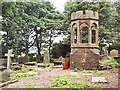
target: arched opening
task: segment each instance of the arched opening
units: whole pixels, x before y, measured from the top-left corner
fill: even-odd
[[[88,43],[88,27],[86,26],[82,28],[82,37],[81,40],[82,38],[82,43]]]
[[[92,29],[92,36],[91,34],[92,42],[92,43],[96,43],[96,28],[94,27],[92,27],[91,31]]]
[[[77,27],[74,27],[74,42],[76,45],[77,41]]]

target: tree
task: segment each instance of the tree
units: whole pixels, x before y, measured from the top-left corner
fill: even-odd
[[[3,28],[2,30],[7,33],[3,36],[4,39],[3,46],[5,47],[4,49],[5,51],[12,48],[14,51],[15,52],[20,52],[15,54],[17,55],[21,53],[21,52],[25,52],[26,54],[26,56],[28,56],[28,52],[30,47],[34,45],[37,47],[38,51],[38,55],[41,56],[41,49],[43,44],[45,44],[46,47],[48,44],[49,49],[49,53],[52,45],[52,38],[54,37],[55,31],[59,29],[60,32],[62,25],[63,16],[59,11],[55,11],[54,5],[49,2],[4,2],[2,5],[3,12],[2,16],[3,18],[2,25],[3,23]],[[50,33],[47,32],[49,31]],[[45,40],[47,39],[48,41]]]
[[[5,33],[2,38],[3,38],[2,47],[2,55],[3,57],[6,52],[7,54],[8,49],[13,49],[15,56],[24,50],[22,46],[24,44],[20,42],[19,41],[20,38],[17,36],[19,36],[16,31],[16,29],[20,28],[18,27],[20,26],[16,23],[19,22],[20,18],[16,17],[18,16],[18,12],[15,8],[15,4],[17,3],[13,2],[3,2],[2,5],[2,18],[3,16],[2,25],[2,31],[5,32]]]
[[[113,43],[112,44],[113,46],[117,45],[119,44],[117,44],[119,40],[118,39],[119,34],[116,35],[116,33],[118,33],[120,29],[119,28],[119,24],[118,26],[119,20],[118,21],[119,16],[118,11],[119,10],[115,9],[115,6],[117,6],[116,8],[120,7],[119,6],[114,4],[115,3],[109,2],[99,2],[101,1],[93,2],[82,1],[80,2],[72,2],[69,0],[65,5],[65,9],[64,13],[66,17],[65,19],[65,23],[64,23],[66,27],[64,27],[68,30],[69,36],[70,34],[70,22],[71,24],[70,19],[71,13],[74,12],[81,10],[88,10],[97,11],[99,14],[99,41],[100,43],[105,42],[109,44]]]
[[[50,49],[52,45],[53,40],[52,39],[54,36],[55,33],[56,35],[55,30],[59,29],[60,31],[61,29],[61,25],[63,17],[64,16],[60,13],[58,12],[60,11],[55,11],[55,9],[53,5],[54,4],[52,4],[49,2],[30,2],[27,6],[26,10],[24,11],[29,15],[31,15],[35,17],[36,19],[35,21],[37,22],[34,24],[35,40],[35,44],[38,50],[38,55],[41,56],[41,52],[40,54],[42,46],[48,47],[47,46],[48,44],[49,52],[50,54]]]
[[[33,19],[32,16],[27,15],[24,10],[26,8],[26,4],[22,2],[5,2],[2,4],[3,8],[2,6],[3,14],[2,12],[3,22],[3,29],[1,29],[7,33],[3,35],[4,40],[3,45],[4,46],[9,48],[5,48],[8,49],[12,48],[14,52],[20,52],[15,54],[17,55],[22,53],[21,52],[25,51],[27,57],[28,55],[28,50],[34,43],[31,39],[31,41],[29,40],[33,31],[32,27],[31,27],[33,23]]]

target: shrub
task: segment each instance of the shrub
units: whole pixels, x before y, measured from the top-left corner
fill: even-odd
[[[54,84],[49,87],[57,87],[62,86],[68,84],[69,84],[70,80],[71,79],[63,78],[58,78],[54,80]]]
[[[36,75],[35,74],[23,73],[17,73],[16,76],[16,78],[23,77],[30,77],[31,76],[36,77]]]
[[[68,52],[65,57],[70,57],[70,52]]]
[[[90,71],[86,72],[89,73],[93,73]]]
[[[81,67],[76,68],[81,71],[83,71],[85,69]]]
[[[120,75],[119,74],[118,79],[120,79]]]
[[[111,64],[112,65],[118,65],[119,63],[119,61],[114,59],[113,57],[109,56],[107,56],[107,60],[101,61],[100,62],[101,65]]]
[[[99,74],[99,71],[95,70],[94,71],[95,74]]]
[[[78,69],[76,68],[74,70],[76,73]]]

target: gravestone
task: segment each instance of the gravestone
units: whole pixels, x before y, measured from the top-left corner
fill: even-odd
[[[112,49],[114,50],[110,51],[110,56],[114,57],[118,57],[119,55],[118,54],[118,50]]]
[[[7,59],[0,59],[0,66],[4,66],[7,67]]]
[[[106,81],[105,77],[92,77],[91,83],[92,82],[100,82],[107,83],[107,79]]]
[[[44,61],[42,62],[46,63],[50,63],[50,57],[48,52],[46,53],[45,53],[44,57]]]
[[[58,61],[64,61],[65,60],[61,55],[58,59]]]
[[[32,62],[33,60],[33,55],[28,56],[30,57],[29,61]]]
[[[12,50],[8,50],[8,54],[6,54],[4,55],[8,57],[7,60],[7,69],[10,69],[11,61],[10,57],[14,57],[14,54],[12,54]]]
[[[10,76],[11,70],[7,70],[9,69],[6,70],[2,72],[4,73],[0,74],[0,82],[8,81]]]

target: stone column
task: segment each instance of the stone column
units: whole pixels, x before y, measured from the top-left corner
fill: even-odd
[[[98,44],[98,32],[99,34],[98,30],[99,32],[99,27],[97,25],[96,30],[96,44]]]
[[[90,25],[88,32],[89,30],[88,37],[88,44],[91,44],[91,27]]]
[[[82,42],[82,29],[83,28],[79,27],[80,28],[79,33],[80,31],[80,45]]]
[[[73,27],[73,23],[71,23],[71,47],[73,45],[74,41],[74,36]]]
[[[80,42],[80,31],[79,24],[79,20],[77,23],[77,42],[78,46]]]

